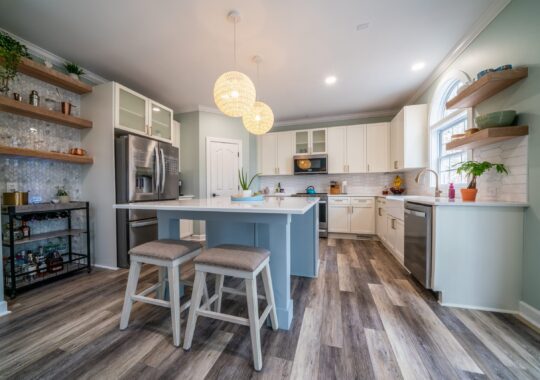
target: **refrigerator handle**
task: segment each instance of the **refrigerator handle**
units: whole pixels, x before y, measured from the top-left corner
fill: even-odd
[[[154,151],[155,157],[156,169],[155,173],[156,177],[156,185],[155,189],[156,193],[159,193],[160,182],[161,176],[160,162],[159,157],[159,152],[157,147],[155,147]]]
[[[161,192],[164,192],[165,190],[166,171],[165,157],[163,148],[160,148],[161,154],[161,160],[162,164],[161,171],[162,169],[161,178]]]

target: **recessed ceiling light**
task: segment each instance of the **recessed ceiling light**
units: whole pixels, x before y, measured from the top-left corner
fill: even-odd
[[[356,26],[356,30],[359,31],[364,30],[368,28],[369,28],[370,24],[369,22],[363,22],[365,23],[361,23]]]
[[[327,85],[331,85],[335,84],[337,80],[336,76],[332,76],[334,75],[330,76],[329,76],[325,78],[325,82]]]
[[[417,62],[411,66],[411,70],[413,71],[417,71],[422,70],[425,66],[425,62]]]

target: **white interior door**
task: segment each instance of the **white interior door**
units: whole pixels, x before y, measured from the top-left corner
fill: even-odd
[[[226,140],[210,139],[208,142],[207,164],[208,176],[207,191],[209,197],[218,197],[229,196],[239,193],[239,188],[238,171],[240,167],[241,157],[241,142],[234,140]]]

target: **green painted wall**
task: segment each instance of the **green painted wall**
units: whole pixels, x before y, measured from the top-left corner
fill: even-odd
[[[285,125],[277,127],[272,128],[271,132],[275,132],[306,129],[324,128],[336,126],[344,126],[349,125],[364,124],[385,122],[389,122],[394,116],[384,116],[382,117],[359,118],[348,120],[344,120],[329,122],[308,123],[296,125]]]
[[[181,123],[180,134],[180,148],[181,171],[180,178],[182,181],[182,192],[185,194],[193,194],[197,199],[200,195],[199,172],[199,164],[196,158],[199,157],[199,112],[191,112],[175,115],[174,118]]]
[[[522,298],[524,302],[540,310],[540,43],[540,0],[513,0],[477,38],[453,64],[449,70],[461,70],[474,77],[477,72],[487,67],[495,67],[503,64],[524,65],[529,66],[529,77],[514,85],[478,106],[475,110],[481,114],[498,110],[513,109],[519,112],[519,124],[528,124],[530,129],[528,153],[529,169],[528,194],[530,206],[525,212],[525,232],[524,241]],[[416,103],[429,103],[439,83],[437,82],[428,89]]]

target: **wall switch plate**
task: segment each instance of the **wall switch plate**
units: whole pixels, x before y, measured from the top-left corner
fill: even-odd
[[[7,182],[6,187],[8,192],[12,192],[17,190],[17,183],[15,182]]]

